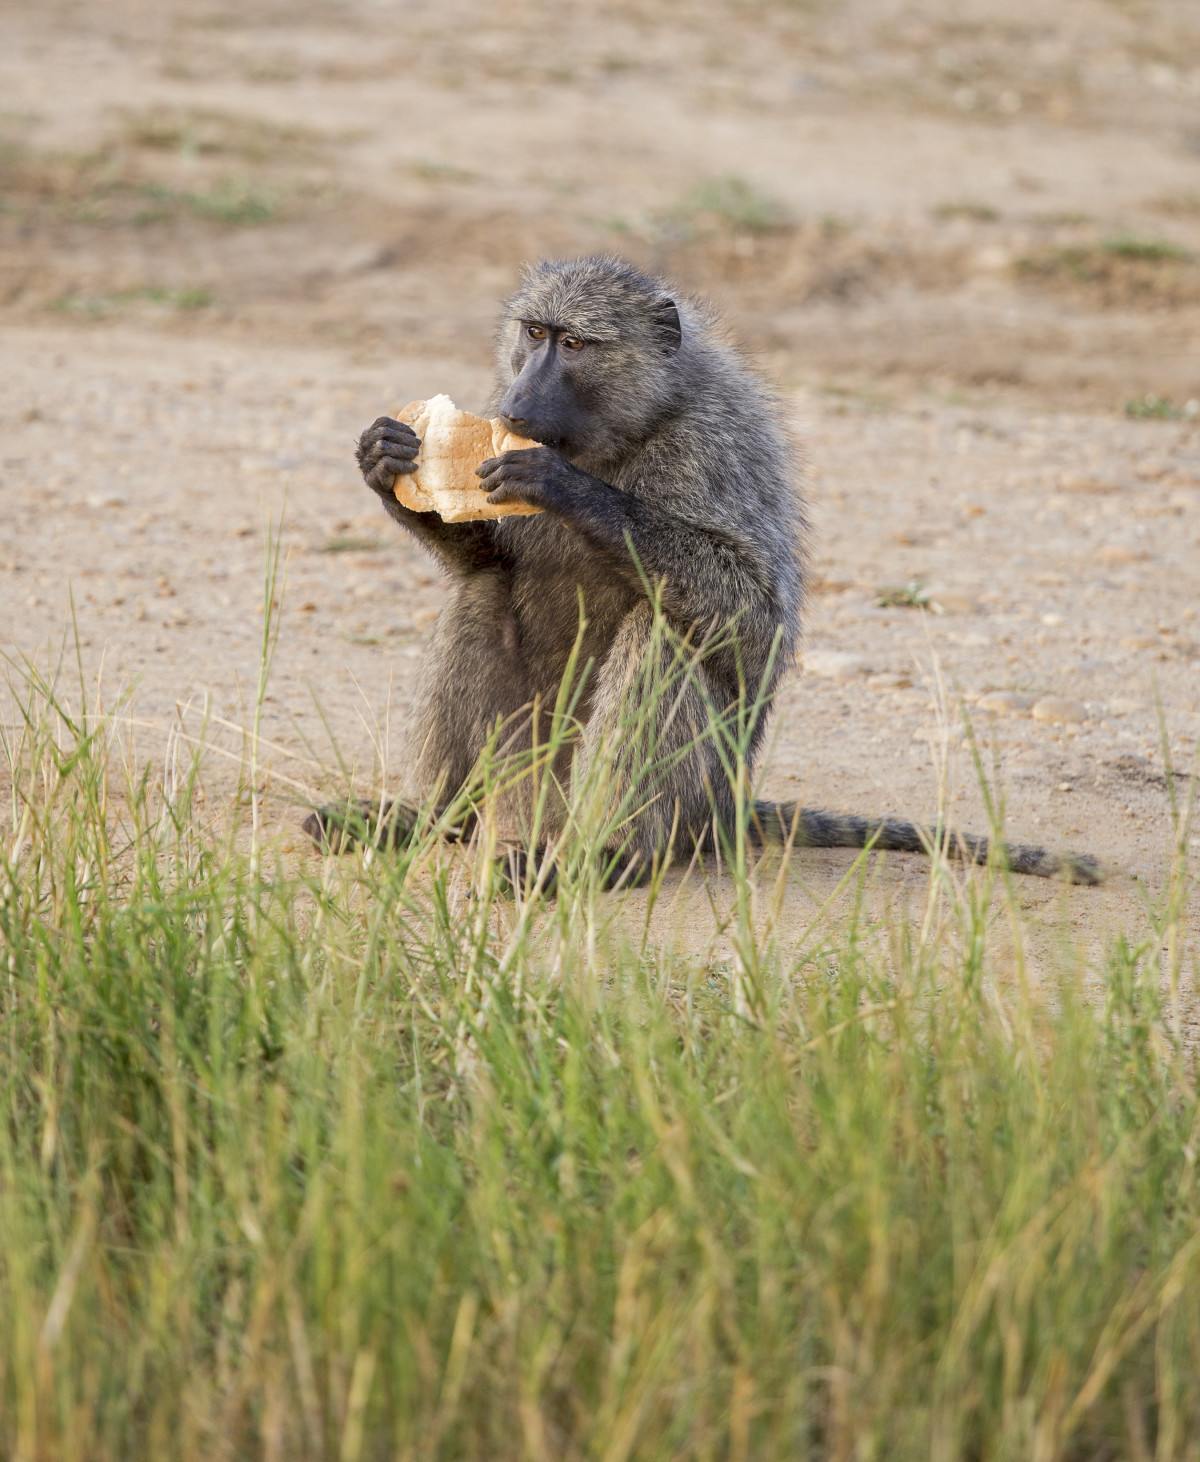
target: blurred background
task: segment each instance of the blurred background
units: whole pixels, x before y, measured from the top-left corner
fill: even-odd
[[[528,257],[614,250],[715,301],[736,340],[770,379],[805,454],[813,531],[805,665],[782,690],[765,790],[844,810],[929,815],[937,798],[938,679],[968,701],[999,751],[1014,832],[1149,864],[1164,847],[1169,818],[1158,703],[1178,762],[1189,762],[1200,735],[1200,7],[1195,0],[474,0],[16,0],[0,9],[0,617],[9,655],[55,665],[65,643],[108,698],[132,684],[149,755],[170,725],[244,725],[258,681],[264,619],[263,521],[284,519],[283,630],[262,712],[270,753],[289,776],[280,824],[328,786],[394,787],[406,765],[397,740],[444,587],[430,562],[388,523],[353,467],[355,437],[382,410],[444,390],[473,410],[487,401],[495,310]],[[968,753],[951,770],[964,826],[984,818]]]
[[[568,0],[195,0],[9,3],[0,53],[0,297],[7,320],[70,322],[87,331],[129,321],[165,334],[234,334],[262,343],[333,342],[369,359],[406,349],[486,364],[494,306],[527,256],[614,249],[717,298],[740,337],[779,383],[832,390],[1024,393],[1040,401],[1111,407],[1147,393],[1181,407],[1200,390],[1194,355],[1200,291],[1200,12],[1193,0],[653,0],[606,5]]]

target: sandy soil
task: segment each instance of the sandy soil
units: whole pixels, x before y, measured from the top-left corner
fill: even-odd
[[[715,300],[774,386],[810,462],[815,576],[805,660],[782,695],[764,790],[838,809],[930,814],[940,746],[949,747],[951,804],[965,827],[983,818],[954,696],[996,748],[1013,835],[1086,848],[1156,881],[1170,834],[1158,704],[1175,764],[1190,767],[1200,735],[1200,341],[1200,14],[1188,3],[916,3],[912,0],[647,4],[399,3],[282,4],[8,5],[0,61],[0,354],[0,622],[9,655],[53,662],[75,603],[85,670],[112,700],[130,683],[147,755],[179,717],[240,720],[257,681],[262,628],[264,520],[281,520],[288,578],[266,714],[283,826],[344,760],[364,788],[399,779],[398,732],[442,588],[432,566],[388,524],[352,470],[356,432],[384,408],[443,389],[471,407],[485,398],[494,307],[527,256],[617,249]],[[1067,895],[1023,879],[1023,899],[1097,936],[1137,903],[1130,881]],[[843,855],[805,854],[815,898],[847,864]],[[896,858],[887,877],[919,881],[918,860]],[[910,586],[931,608],[879,602]],[[939,722],[938,680],[952,703]]]

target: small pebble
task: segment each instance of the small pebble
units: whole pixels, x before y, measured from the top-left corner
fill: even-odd
[[[1059,724],[1070,724],[1081,723],[1087,720],[1088,713],[1084,703],[1066,697],[1049,696],[1041,699],[1032,708],[1032,718],[1043,722]]]
[[[1118,641],[1121,648],[1140,650],[1158,648],[1161,642],[1156,636],[1125,636]]]
[[[806,651],[803,657],[803,666],[806,672],[819,677],[842,681],[850,681],[868,673],[869,666],[862,657],[853,653],[827,649],[815,649]]]
[[[982,696],[977,703],[981,709],[999,714],[1018,713],[1027,713],[1034,706],[1036,698],[1032,695],[1011,691],[998,691]]]
[[[1121,545],[1112,544],[1100,547],[1097,551],[1096,556],[1101,562],[1112,564],[1127,564],[1144,560],[1146,556],[1145,552],[1137,550]]]

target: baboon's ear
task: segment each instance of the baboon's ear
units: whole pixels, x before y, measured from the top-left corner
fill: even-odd
[[[680,348],[682,341],[682,331],[679,313],[674,301],[669,298],[663,298],[656,302],[651,309],[651,319],[665,354],[674,355]]]

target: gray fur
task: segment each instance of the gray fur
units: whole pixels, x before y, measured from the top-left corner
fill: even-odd
[[[491,409],[523,424],[546,448],[503,456],[479,470],[493,502],[518,497],[547,507],[542,514],[455,525],[401,507],[391,490],[397,472],[411,471],[416,438],[385,418],[365,432],[358,453],[363,472],[389,513],[438,558],[454,585],[426,658],[412,727],[416,790],[422,799],[450,798],[464,782],[499,717],[511,750],[527,745],[533,733],[531,705],[553,705],[579,629],[580,595],[586,618],[582,657],[593,665],[580,709],[585,728],[575,754],[577,776],[602,757],[619,785],[636,776],[638,753],[616,729],[639,693],[653,622],[645,581],[657,585],[672,630],[699,649],[690,675],[661,706],[655,750],[674,761],[655,783],[656,796],[633,821],[623,853],[644,866],[669,847],[701,846],[734,820],[734,795],[714,738],[700,733],[744,695],[769,699],[795,656],[803,598],[805,519],[777,410],[767,390],[719,335],[707,312],[617,259],[593,258],[531,266],[504,310],[498,338],[496,390]],[[761,838],[822,846],[927,848],[927,838],[908,824],[876,823],[759,802],[754,827]],[[330,807],[305,824],[317,840],[339,847],[352,837],[344,814]],[[1058,860],[1037,850],[1012,849],[1009,861],[1023,872],[1059,873]],[[552,371],[553,400],[527,386],[540,360]],[[957,839],[950,849],[977,860],[981,842]],[[761,714],[748,740],[751,760],[759,747],[767,718]],[[392,829],[411,827],[411,817],[392,814]],[[530,321],[549,338],[531,344]]]

